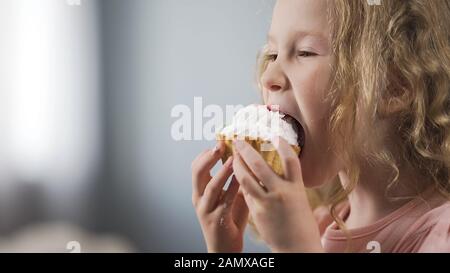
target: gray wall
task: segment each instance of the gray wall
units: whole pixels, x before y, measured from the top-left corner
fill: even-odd
[[[103,34],[102,45],[103,52],[104,118],[104,153],[103,180],[97,189],[99,195],[98,218],[99,228],[119,230],[131,237],[141,251],[196,252],[205,251],[203,239],[191,203],[190,162],[201,150],[214,145],[214,141],[174,141],[169,133],[174,119],[169,115],[176,104],[185,104],[192,108],[195,96],[203,98],[203,104],[234,105],[258,102],[260,98],[253,82],[256,54],[265,41],[274,0],[106,0],[101,2]],[[268,251],[264,246],[247,237],[245,251]]]
[[[95,181],[101,156],[100,146],[101,138],[100,109],[101,79],[99,1],[84,1],[82,6],[71,6],[64,0],[0,0],[0,167],[0,237],[9,232],[16,232],[24,226],[33,222],[41,222],[55,219],[86,223],[91,222],[94,217],[90,212],[90,187]]]

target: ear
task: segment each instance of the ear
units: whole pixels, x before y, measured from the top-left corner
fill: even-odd
[[[397,113],[402,112],[410,108],[413,98],[412,93],[407,83],[400,75],[400,73],[392,73],[390,78],[388,79],[389,83],[384,92],[382,96],[381,102],[379,108],[381,116],[387,117]]]

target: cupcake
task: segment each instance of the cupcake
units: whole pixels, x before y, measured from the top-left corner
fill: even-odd
[[[224,141],[226,148],[222,160],[224,163],[234,152],[232,145],[233,140],[237,139],[244,140],[252,146],[262,157],[272,169],[276,173],[281,176],[283,175],[283,169],[281,164],[281,160],[275,148],[270,141],[277,136],[284,138],[291,146],[294,152],[299,156],[304,143],[304,136],[303,129],[298,121],[286,114],[279,111],[275,111],[271,108],[265,105],[250,105],[239,110],[233,118],[232,123],[225,127],[217,133],[217,139]]]

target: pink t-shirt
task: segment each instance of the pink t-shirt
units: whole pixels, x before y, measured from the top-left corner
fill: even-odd
[[[418,252],[445,252],[450,253],[450,202],[440,195],[430,192],[428,194],[424,194],[422,198],[415,198],[387,216],[368,226],[349,230],[351,238],[350,245],[347,244],[348,241],[345,233],[339,229],[335,222],[328,226],[322,237],[322,244],[326,252],[380,252],[384,253],[391,252],[411,253]],[[342,210],[341,215],[344,220],[351,210],[349,205]]]

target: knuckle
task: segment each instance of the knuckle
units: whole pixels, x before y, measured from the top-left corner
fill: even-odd
[[[281,191],[277,190],[274,191],[270,193],[272,194],[269,195],[269,199],[273,202],[279,203],[283,203],[285,200],[284,195]]]

